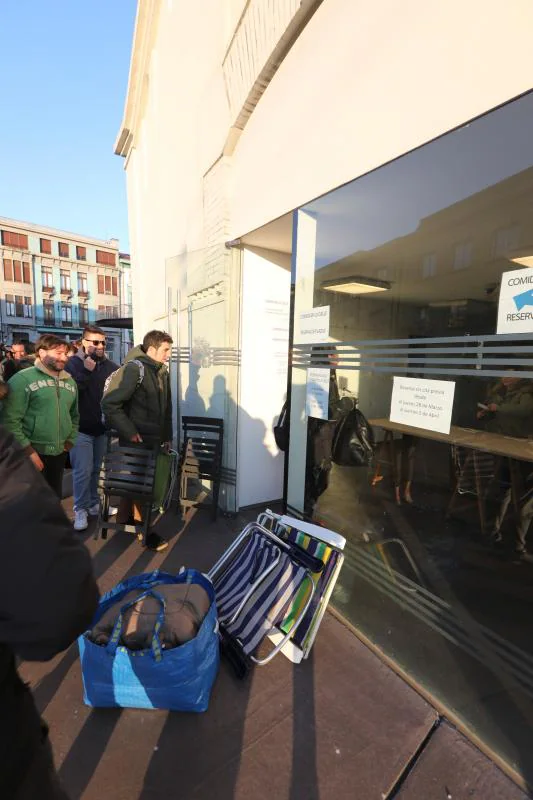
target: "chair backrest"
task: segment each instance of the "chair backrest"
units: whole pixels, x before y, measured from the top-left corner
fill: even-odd
[[[283,620],[295,597],[308,577],[306,568],[294,562],[289,555],[257,530],[252,535],[241,551],[231,563],[229,568],[214,581],[219,619],[227,631],[241,646],[246,655],[253,653],[273,627]]]
[[[452,458],[454,466],[457,484],[457,489],[460,494],[470,494],[476,496],[478,493],[478,485],[484,491],[488,483],[494,479],[496,472],[497,457],[490,453],[470,450],[454,445],[452,448]]]
[[[128,446],[119,446],[109,451],[104,457],[100,474],[100,488],[107,494],[114,494],[120,496],[135,496],[149,498],[153,496],[156,464],[156,452],[147,448]]]
[[[301,622],[291,635],[291,642],[303,651],[305,657],[307,657],[324,614],[344,560],[343,551],[346,539],[337,533],[317,525],[283,515],[277,515],[267,509],[258,519],[264,526],[269,526],[278,537],[285,541],[294,543],[307,552],[321,560],[324,566],[321,572],[311,574],[315,587],[315,592]],[[286,615],[279,625],[280,632],[287,633],[306,604],[307,596],[306,588],[302,587],[295,596]]]
[[[190,454],[198,461],[198,477],[206,479],[219,478],[222,461],[222,452],[224,425],[224,420],[217,418],[182,416],[183,442],[185,446],[189,446]]]
[[[247,594],[256,582],[263,579],[264,575],[269,569],[273,569],[280,559],[280,550],[274,543],[267,540],[256,531],[246,542],[228,569],[217,577],[214,582],[219,620],[224,623],[230,621],[238,610]]]

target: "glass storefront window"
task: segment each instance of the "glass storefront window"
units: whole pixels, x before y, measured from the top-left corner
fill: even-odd
[[[533,171],[533,96],[529,94],[317,200],[294,213],[294,311],[291,389],[291,434],[287,499],[288,507],[342,533],[348,540],[346,563],[332,602],[364,634],[533,784],[529,754],[533,745],[533,554],[533,429],[533,283]],[[498,304],[507,271],[520,271],[515,294],[509,295],[510,321],[498,335]],[[329,308],[329,335],[317,336],[299,321],[315,308]],[[325,404],[308,405],[310,367],[321,368],[315,393],[327,397]]]
[[[167,297],[163,299],[167,311],[161,318],[172,336],[174,342],[170,367],[171,384],[176,408],[175,433],[179,441],[181,436],[182,417],[210,417],[224,420],[224,428],[222,476],[219,502],[223,511],[236,512],[237,439],[239,352],[239,328],[233,305],[228,300],[239,298],[242,253],[237,249],[228,249],[222,244],[203,249],[184,253],[167,259],[165,282]]]

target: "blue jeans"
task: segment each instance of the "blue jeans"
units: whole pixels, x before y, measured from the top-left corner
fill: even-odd
[[[72,469],[73,482],[74,510],[88,510],[99,502],[98,488],[98,481],[101,464],[106,451],[107,439],[106,435],[96,436],[89,435],[79,432],[75,444],[70,451],[70,458]]]

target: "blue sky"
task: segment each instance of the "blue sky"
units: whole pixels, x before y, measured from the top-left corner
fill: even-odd
[[[0,29],[2,33],[0,52],[0,72],[2,79],[0,110],[0,215],[46,225],[101,238],[119,237],[121,250],[128,250],[128,236],[124,160],[113,154],[113,145],[122,119],[136,7],[136,0],[0,0]]]

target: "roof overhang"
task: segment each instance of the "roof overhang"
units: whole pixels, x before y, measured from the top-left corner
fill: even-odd
[[[121,317],[119,318],[97,318],[95,322],[96,325],[103,328],[114,329],[133,329],[133,317]]]
[[[127,157],[130,151],[142,112],[144,100],[143,94],[147,88],[145,77],[154,40],[162,0],[138,0],[127,89],[123,119],[114,146],[114,151],[116,155]]]

